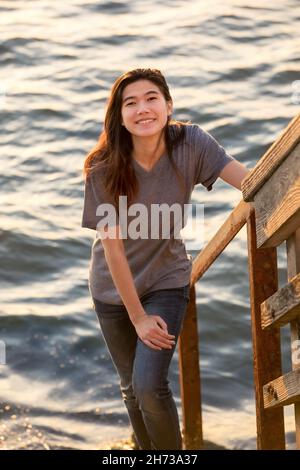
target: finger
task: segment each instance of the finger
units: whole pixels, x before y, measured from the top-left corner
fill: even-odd
[[[151,340],[150,341],[157,346],[162,348],[165,349],[172,349],[172,345],[159,340],[160,339],[155,338],[151,338]]]
[[[175,335],[168,334],[167,327],[168,329],[166,322],[165,324],[164,320],[159,317],[157,317],[157,320],[156,320],[159,326],[163,329],[164,333],[164,336],[167,338],[175,338]]]
[[[175,335],[170,334],[164,331],[159,328],[156,328],[154,332],[153,330],[153,334],[155,334],[155,336],[169,340],[173,340],[175,339]]]
[[[161,350],[163,348],[158,347],[153,344],[148,340],[144,340],[143,342],[148,346],[153,349],[157,350]]]
[[[167,332],[168,328],[166,323],[161,317],[157,316],[156,315],[156,320],[159,326],[166,332]]]
[[[152,339],[152,338],[157,340],[166,345],[171,346],[175,344],[175,340],[173,339],[166,338],[159,333],[160,334],[158,334],[154,332],[151,336],[151,341]]]

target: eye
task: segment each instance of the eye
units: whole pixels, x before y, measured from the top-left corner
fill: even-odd
[[[155,97],[150,97],[149,100],[158,99]]]
[[[130,102],[125,105],[128,106],[132,104],[134,104],[134,102]]]

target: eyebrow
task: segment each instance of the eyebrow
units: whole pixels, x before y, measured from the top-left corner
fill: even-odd
[[[159,93],[155,90],[151,90],[147,91],[144,95],[144,96],[154,93],[158,95]],[[128,96],[130,97],[126,97],[123,101],[124,104],[127,100],[136,98],[136,96]]]

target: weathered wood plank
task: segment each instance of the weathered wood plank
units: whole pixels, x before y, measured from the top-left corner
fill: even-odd
[[[201,399],[200,368],[199,365],[199,359],[197,317],[195,285],[190,288],[190,300],[185,317],[181,334],[179,338],[179,361],[180,383],[182,410],[183,434],[184,448],[188,450],[199,449],[203,446],[202,420]]]
[[[254,198],[256,218],[257,235],[258,247],[264,247],[278,246],[290,236],[300,225],[300,144],[298,144],[291,153],[282,163],[280,167],[271,175],[269,179],[257,193]]]
[[[288,280],[291,280],[294,276],[300,272],[300,228],[289,237],[286,244],[287,250],[287,262]],[[299,354],[297,354],[297,350],[299,350],[300,338],[300,320],[296,319],[291,322],[291,338],[292,360],[292,366],[293,370],[299,371],[300,367]],[[295,416],[296,438],[296,444],[298,449],[300,449],[300,403],[295,403]]]
[[[300,114],[299,114],[293,118],[281,134],[263,156],[259,160],[256,165],[242,182],[242,192],[244,201],[248,202],[253,200],[254,196],[258,191],[270,177],[275,170],[281,165],[286,156],[290,153],[300,140]]]
[[[260,306],[262,302],[276,292],[278,288],[277,255],[275,248],[261,249],[257,249],[255,218],[255,214],[252,213],[247,223],[250,292],[252,333],[255,389],[256,401],[257,433],[257,445],[258,449],[285,449],[284,420],[283,409],[278,408],[270,410],[264,409],[263,389],[263,385],[277,377],[282,375],[281,366],[280,335],[278,329],[272,330],[262,330],[260,316]]]
[[[246,223],[251,213],[254,209],[251,203],[246,203],[242,200],[241,200],[213,237],[197,256],[193,262],[191,277],[191,285],[194,285],[199,279],[209,268],[226,247]]]
[[[283,326],[300,316],[300,274],[298,274],[285,286],[278,291],[261,304],[261,325],[263,329]]]
[[[300,400],[300,369],[296,369],[268,383],[263,387],[264,399],[264,404],[265,408],[271,408],[280,407],[292,404]]]

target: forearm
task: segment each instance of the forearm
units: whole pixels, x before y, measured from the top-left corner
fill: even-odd
[[[225,166],[225,167],[220,174],[221,179],[238,189],[241,190],[241,183],[242,181],[250,171],[248,168],[236,160],[234,160]]]
[[[105,257],[113,280],[117,290],[128,312],[131,321],[135,325],[136,320],[142,316],[146,315],[143,307],[139,299],[134,283],[133,277],[124,251],[118,251],[113,253],[105,252]]]

